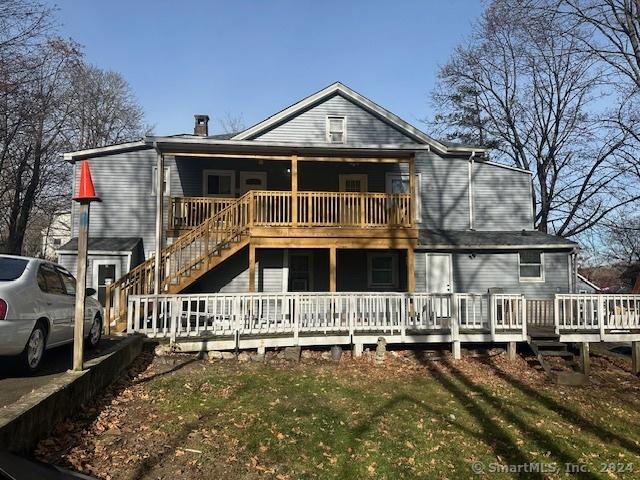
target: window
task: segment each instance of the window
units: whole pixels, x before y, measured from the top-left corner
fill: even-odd
[[[23,273],[28,263],[28,260],[6,257],[0,257],[0,281],[12,281],[18,279]]]
[[[205,170],[203,174],[203,193],[208,196],[225,197],[233,197],[235,194],[235,171],[227,171]]]
[[[42,264],[39,269],[37,277],[38,283],[41,290],[47,293],[61,295],[66,295],[66,291],[59,274],[56,271],[52,266],[46,264]]]
[[[346,143],[346,118],[342,116],[327,116],[327,141],[330,143]]]
[[[54,238],[53,240],[53,244],[55,247],[59,247],[61,244],[61,239],[59,238]]]
[[[76,291],[76,283],[75,278],[68,273],[60,270],[57,270],[61,277],[67,294],[75,297]]]
[[[519,253],[519,273],[520,281],[544,281],[543,256],[542,252],[533,250],[531,251],[523,251]]]
[[[164,179],[163,188],[164,186],[163,195],[170,195],[170,167],[164,167]],[[153,167],[152,176],[152,189],[151,191],[152,195],[156,195],[157,173],[157,167]]]
[[[372,288],[383,288],[388,287],[397,288],[398,284],[398,258],[396,254],[387,254],[382,253],[378,254],[368,254],[368,286]]]
[[[409,182],[409,174],[391,173],[386,173],[386,187],[387,193],[410,193]],[[422,215],[422,204],[421,187],[422,181],[421,174],[416,174],[415,179],[415,191],[416,204],[415,221],[420,223]]]

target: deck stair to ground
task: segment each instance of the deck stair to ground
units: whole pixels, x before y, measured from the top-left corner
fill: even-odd
[[[205,274],[248,245],[252,203],[250,191],[194,228],[175,239],[173,243],[165,247],[161,253],[161,270],[164,274],[160,281],[160,292],[164,294],[179,293],[199,279]],[[126,316],[127,300],[130,295],[145,295],[154,293],[155,256],[147,260],[107,287],[105,308],[107,318],[115,319],[115,327],[110,331],[119,332],[126,330]],[[111,309],[116,310],[113,315]]]
[[[560,336],[556,334],[553,328],[537,328],[529,331],[529,345],[540,365],[553,383],[565,385],[581,385],[587,382],[588,377],[579,371],[580,365],[573,353],[569,351],[567,344],[559,341]]]

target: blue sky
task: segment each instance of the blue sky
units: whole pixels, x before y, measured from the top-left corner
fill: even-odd
[[[62,34],[83,44],[88,62],[122,73],[130,83],[157,135],[192,132],[194,113],[208,113],[214,121],[212,130],[219,131],[221,126],[216,120],[226,113],[241,114],[248,126],[337,80],[341,81],[412,123],[417,123],[429,113],[429,93],[433,86],[438,66],[444,63],[455,46],[462,40],[481,11],[480,0],[364,1],[325,1],[289,0],[220,2],[216,1],[120,0],[97,1],[63,0],[57,2]]]

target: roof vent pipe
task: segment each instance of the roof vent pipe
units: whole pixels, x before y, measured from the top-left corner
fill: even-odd
[[[194,115],[195,122],[194,131],[194,135],[198,136],[202,136],[204,137],[208,136],[208,131],[209,115],[199,115]]]

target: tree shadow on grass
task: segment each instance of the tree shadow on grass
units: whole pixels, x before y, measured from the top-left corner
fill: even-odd
[[[550,452],[563,464],[579,464],[579,459],[558,445],[553,436],[539,429],[525,421],[516,411],[506,406],[504,402],[494,397],[488,389],[472,382],[470,378],[448,360],[443,360],[441,369],[429,361],[423,362],[436,381],[446,390],[454,396],[467,412],[477,420],[482,430],[482,440],[493,448],[495,454],[502,459],[504,464],[513,465],[521,465],[531,463],[532,459],[520,451],[509,434],[493,418],[496,414],[518,428],[522,435],[542,449]],[[530,478],[545,478],[542,473],[529,472]],[[585,473],[583,478],[599,478],[590,473]],[[477,398],[481,399],[487,406],[483,406]],[[475,397],[469,396],[470,392],[476,393]]]
[[[610,443],[614,442],[620,446],[633,453],[640,454],[640,447],[632,441],[616,433],[612,432],[593,422],[565,404],[561,404],[552,398],[529,386],[523,382],[507,374],[492,360],[484,364],[489,366],[495,375],[504,381],[544,407],[556,413],[569,422],[578,426],[583,430],[598,438],[605,443]]]

